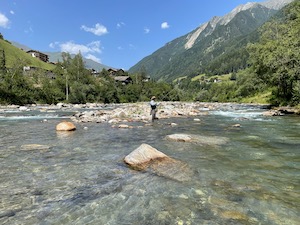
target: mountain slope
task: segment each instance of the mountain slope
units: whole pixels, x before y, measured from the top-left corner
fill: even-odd
[[[84,58],[83,57],[85,64],[86,68],[90,69],[94,69],[98,71],[101,71],[104,67],[104,69],[113,68],[108,66],[107,66],[103,64],[96,62],[90,59]],[[49,57],[49,61],[55,63],[62,60],[61,52],[43,52],[43,53],[48,55]],[[14,46],[25,51],[32,50],[29,47],[16,42],[11,42]],[[73,54],[70,56],[74,57],[75,55]]]
[[[51,64],[46,63],[36,58],[31,57],[31,56],[24,51],[16,47],[10,43],[4,40],[0,39],[0,50],[4,50],[6,62],[6,66],[7,68],[11,68],[17,65],[18,64],[23,63],[24,65],[42,68],[48,70],[53,70],[55,66]]]
[[[202,73],[227,73],[247,66],[246,58],[241,59],[241,56],[245,57],[247,53],[245,49],[246,44],[250,41],[257,41],[257,36],[254,31],[265,22],[280,8],[293,0],[271,0],[262,4],[256,3],[248,3],[237,7],[228,14],[223,17],[214,17],[209,22],[205,23],[193,31],[168,43],[163,47],[143,59],[128,71],[132,73],[138,72],[141,68],[145,69],[150,77],[156,79],[160,79],[170,81],[182,76],[193,76]],[[216,65],[222,58],[228,61],[229,57],[233,63],[229,63],[221,71],[220,69],[223,65]],[[214,68],[218,68],[217,72]]]

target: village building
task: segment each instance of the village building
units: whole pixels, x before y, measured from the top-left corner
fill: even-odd
[[[41,52],[33,50],[28,50],[30,51],[25,52],[31,55],[32,57],[40,59],[40,60],[46,62],[46,64],[49,60],[49,59],[48,55],[45,54]]]
[[[119,82],[123,84],[124,85],[128,85],[126,84],[132,83],[132,78],[128,76],[116,76],[114,77],[113,77],[116,82]]]
[[[115,69],[111,68],[107,70],[109,73],[109,75],[114,76],[119,76],[125,73],[126,72],[122,69]]]

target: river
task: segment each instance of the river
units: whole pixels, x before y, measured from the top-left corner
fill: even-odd
[[[55,224],[148,225],[244,224],[297,225],[300,220],[300,116],[264,117],[262,108],[253,106],[249,107],[241,106],[214,110],[209,110],[207,115],[193,117],[162,119],[154,122],[152,126],[146,126],[142,123],[131,123],[133,129],[123,129],[113,128],[109,123],[88,123],[76,124],[77,130],[73,132],[63,133],[55,131],[55,127],[61,120],[68,120],[73,111],[48,111],[34,110],[21,112],[16,109],[0,111],[0,224],[32,224],[51,225]],[[169,156],[188,164],[193,172],[191,179],[182,182],[152,173],[132,170],[123,162],[123,158],[143,143],[148,144]],[[173,142],[165,139],[166,135],[179,133],[226,138],[228,143],[222,145]]]

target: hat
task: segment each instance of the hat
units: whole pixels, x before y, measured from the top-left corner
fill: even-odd
[[[151,100],[156,99],[156,98],[157,97],[153,96],[152,95]]]

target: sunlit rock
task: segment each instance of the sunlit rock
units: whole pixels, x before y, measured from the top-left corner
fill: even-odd
[[[64,121],[60,123],[58,125],[57,123],[56,130],[59,131],[72,131],[76,130],[76,126],[72,123],[70,122]]]
[[[192,142],[193,140],[191,136],[187,134],[170,134],[172,135],[167,135],[166,139],[169,140],[181,142]]]
[[[164,158],[168,158],[168,156],[149,145],[147,144],[142,144],[132,152],[124,158],[125,163],[133,167],[139,167],[143,168],[147,165],[144,165],[148,163],[152,160],[154,160]]]
[[[186,163],[173,159],[161,152],[151,146],[147,144],[142,144],[136,149],[124,158],[125,163],[127,163],[131,168],[139,170],[145,170],[158,175],[161,176],[178,181],[187,181],[191,179],[193,172]]]
[[[30,109],[25,106],[20,106],[19,109],[21,111],[30,111]]]
[[[227,143],[229,138],[217,136],[206,136],[187,134],[170,134],[172,135],[167,135],[166,138],[167,140],[181,142],[191,142],[199,144],[208,145],[222,145]]]
[[[266,111],[261,114],[264,116],[282,116],[285,114],[281,112],[276,110],[268,110],[270,111]]]
[[[50,146],[38,144],[25,144],[27,145],[22,145],[20,149],[24,151],[40,150],[46,150],[50,149]]]
[[[126,124],[121,124],[117,127],[122,129],[126,129],[130,128],[130,126]]]

